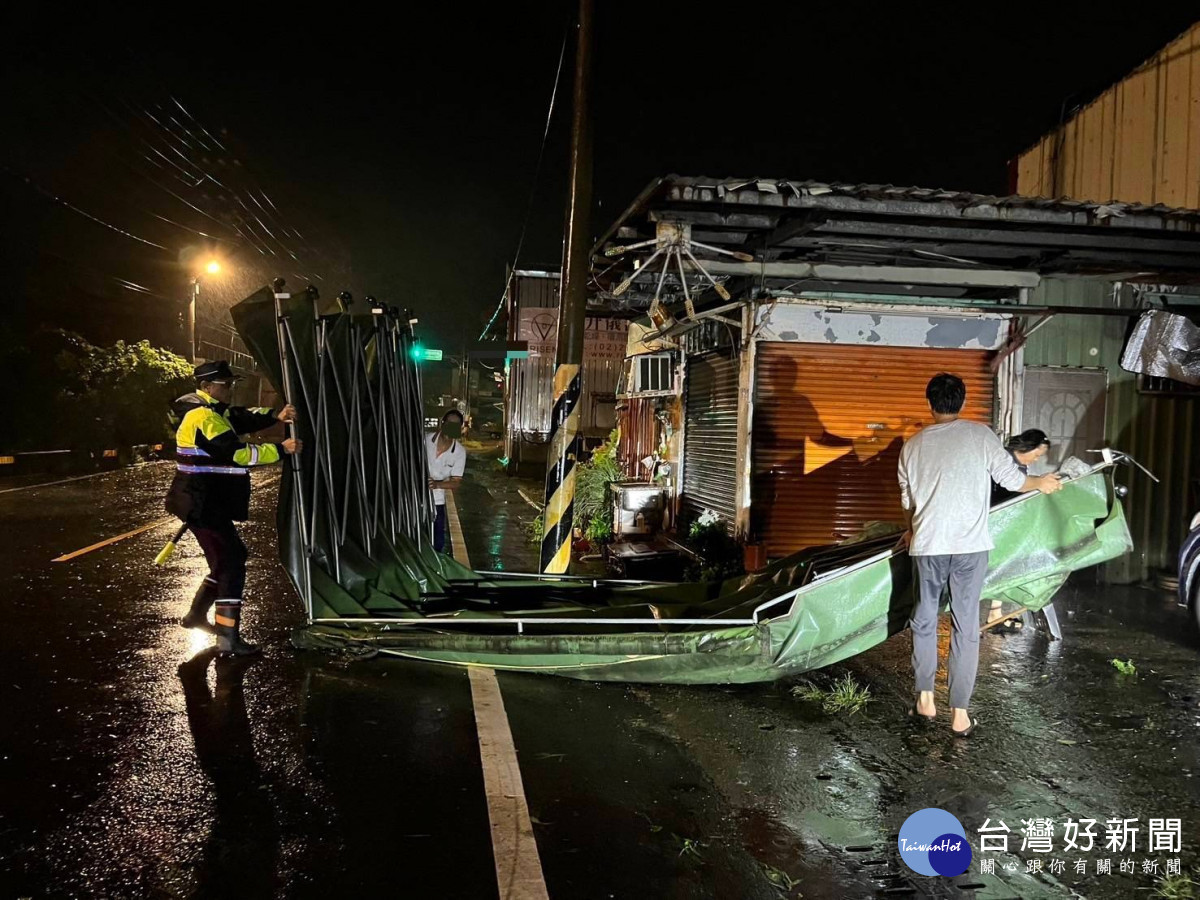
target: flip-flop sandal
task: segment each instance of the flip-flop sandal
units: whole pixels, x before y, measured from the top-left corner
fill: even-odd
[[[953,736],[960,738],[967,738],[975,731],[979,725],[979,720],[975,718],[971,718],[971,724],[967,729],[959,731],[957,730],[951,729]]]
[[[908,711],[908,715],[912,721],[921,726],[927,725],[935,720],[937,716],[930,716],[917,712],[917,706],[914,702],[910,707]]]

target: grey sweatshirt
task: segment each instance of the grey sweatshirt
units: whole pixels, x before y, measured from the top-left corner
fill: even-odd
[[[984,424],[961,420],[927,426],[906,442],[901,452],[898,473],[903,508],[913,511],[913,536],[909,551],[912,556],[952,555],[990,551],[993,547],[987,525],[992,481],[1011,491],[1019,491],[1026,478],[995,434]]]

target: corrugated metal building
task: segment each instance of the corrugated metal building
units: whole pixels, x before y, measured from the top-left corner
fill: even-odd
[[[1107,570],[1113,580],[1137,580],[1168,564],[1185,521],[1196,441],[1195,400],[1153,394],[1117,364],[1128,324],[1143,304],[1164,302],[1153,282],[1200,283],[1200,211],[1145,206],[993,197],[911,188],[752,180],[693,179],[670,176],[648,187],[597,246],[597,271],[606,299],[616,308],[649,310],[677,342],[684,363],[682,480],[676,501],[683,521],[706,507],[720,512],[738,536],[765,543],[771,556],[845,537],[873,519],[895,519],[899,512],[894,466],[903,440],[928,420],[923,385],[937,371],[954,371],[968,380],[968,415],[1006,433],[1041,426],[1056,441],[1056,459],[1109,445],[1158,463],[1161,487],[1133,472],[1122,473],[1137,553]],[[646,261],[647,255],[683,241],[697,258],[684,267],[691,285]],[[614,265],[599,252],[656,236],[635,268]],[[725,249],[753,257],[732,262]],[[629,289],[616,290],[632,274]]]
[[[1061,197],[1102,201],[1112,199],[1138,203],[1200,208],[1200,59],[1200,22],[1192,27],[1029,149],[1016,160],[1016,192],[1028,196]]]
[[[1019,194],[1200,208],[1200,26],[1199,22],[1026,151],[1015,161],[1016,187]],[[1126,333],[1121,321],[1063,317],[1049,323],[1030,339],[1024,354],[1028,366],[1072,366],[1104,373],[1107,378],[1106,431],[1113,444],[1132,453],[1162,478],[1162,485],[1134,479],[1127,503],[1135,544],[1134,557],[1112,564],[1123,580],[1138,580],[1151,570],[1171,567],[1188,518],[1200,507],[1200,429],[1194,392],[1182,386],[1158,383],[1121,370],[1118,362]],[[1113,290],[1110,285],[1075,281],[1051,281],[1039,295],[1048,302],[1094,306],[1134,306],[1157,291],[1154,285]],[[1183,299],[1177,284],[1157,287],[1177,302]]]
[[[529,358],[510,360],[505,381],[505,454],[513,470],[529,474],[544,474],[553,400],[553,377],[560,275],[556,272],[520,270],[511,272],[506,304],[508,341],[529,345]],[[620,377],[625,348],[627,321],[592,315],[588,317],[580,403],[580,432],[586,443],[597,443],[605,438],[616,425],[616,389]]]
[[[1119,362],[1126,335],[1127,321],[1116,318],[1059,316],[1031,336],[1023,351],[1027,383],[1033,371],[1092,373],[1104,388],[1102,440],[1136,457],[1162,480],[1158,485],[1143,476],[1124,479],[1130,490],[1125,502],[1134,542],[1133,555],[1109,564],[1110,577],[1117,582],[1143,581],[1155,570],[1172,568],[1189,519],[1200,507],[1200,420],[1196,409],[1200,395],[1186,387],[1156,384],[1121,368]],[[1031,302],[1100,307],[1121,305],[1136,308],[1143,298],[1129,286],[1123,287],[1095,279],[1049,279],[1034,293]]]
[[[1200,27],[1197,23],[1026,151],[1015,162],[1018,194],[1200,208]],[[1123,321],[1064,317],[1051,322],[1031,338],[1025,350],[1025,365],[1091,368],[1107,376],[1106,430],[1113,444],[1132,453],[1162,478],[1162,485],[1134,479],[1127,502],[1135,544],[1134,557],[1111,564],[1121,580],[1139,580],[1155,569],[1170,568],[1190,515],[1200,507],[1200,429],[1193,392],[1179,386],[1158,384],[1122,370],[1118,363],[1125,336]],[[1051,281],[1039,293],[1046,302],[1094,306],[1135,305],[1155,288],[1113,290],[1109,285],[1075,281]],[[1163,285],[1162,291],[1178,294],[1179,286]]]

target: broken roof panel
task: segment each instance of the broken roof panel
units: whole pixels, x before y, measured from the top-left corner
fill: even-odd
[[[659,285],[661,264],[640,270],[652,253],[659,223],[686,224],[698,263],[720,259],[703,245],[752,255],[753,263],[731,264],[723,258],[711,271],[727,293],[817,289],[812,273],[787,268],[788,263],[830,266],[904,267],[896,283],[921,285],[921,268],[1021,271],[1044,274],[1086,274],[1181,283],[1200,282],[1200,211],[1156,205],[1013,196],[1003,197],[929,188],[766,179],[690,177],[671,175],[652,182],[597,243],[594,282],[600,300],[617,308],[644,309],[658,292],[667,303],[680,299],[683,290],[677,273],[667,272]],[[956,296],[998,300],[1012,295],[968,285]],[[622,244],[651,242],[635,252],[620,254]],[[636,272],[632,285],[623,291],[614,289]],[[820,289],[832,289],[827,277]]]

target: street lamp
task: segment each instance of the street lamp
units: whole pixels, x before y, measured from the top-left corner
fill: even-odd
[[[192,288],[188,306],[188,330],[191,362],[195,365],[197,361],[196,320],[196,311],[197,301],[200,291],[201,275],[198,271],[192,278]],[[222,270],[222,265],[215,259],[210,259],[203,267],[203,272],[209,275],[218,275]]]

